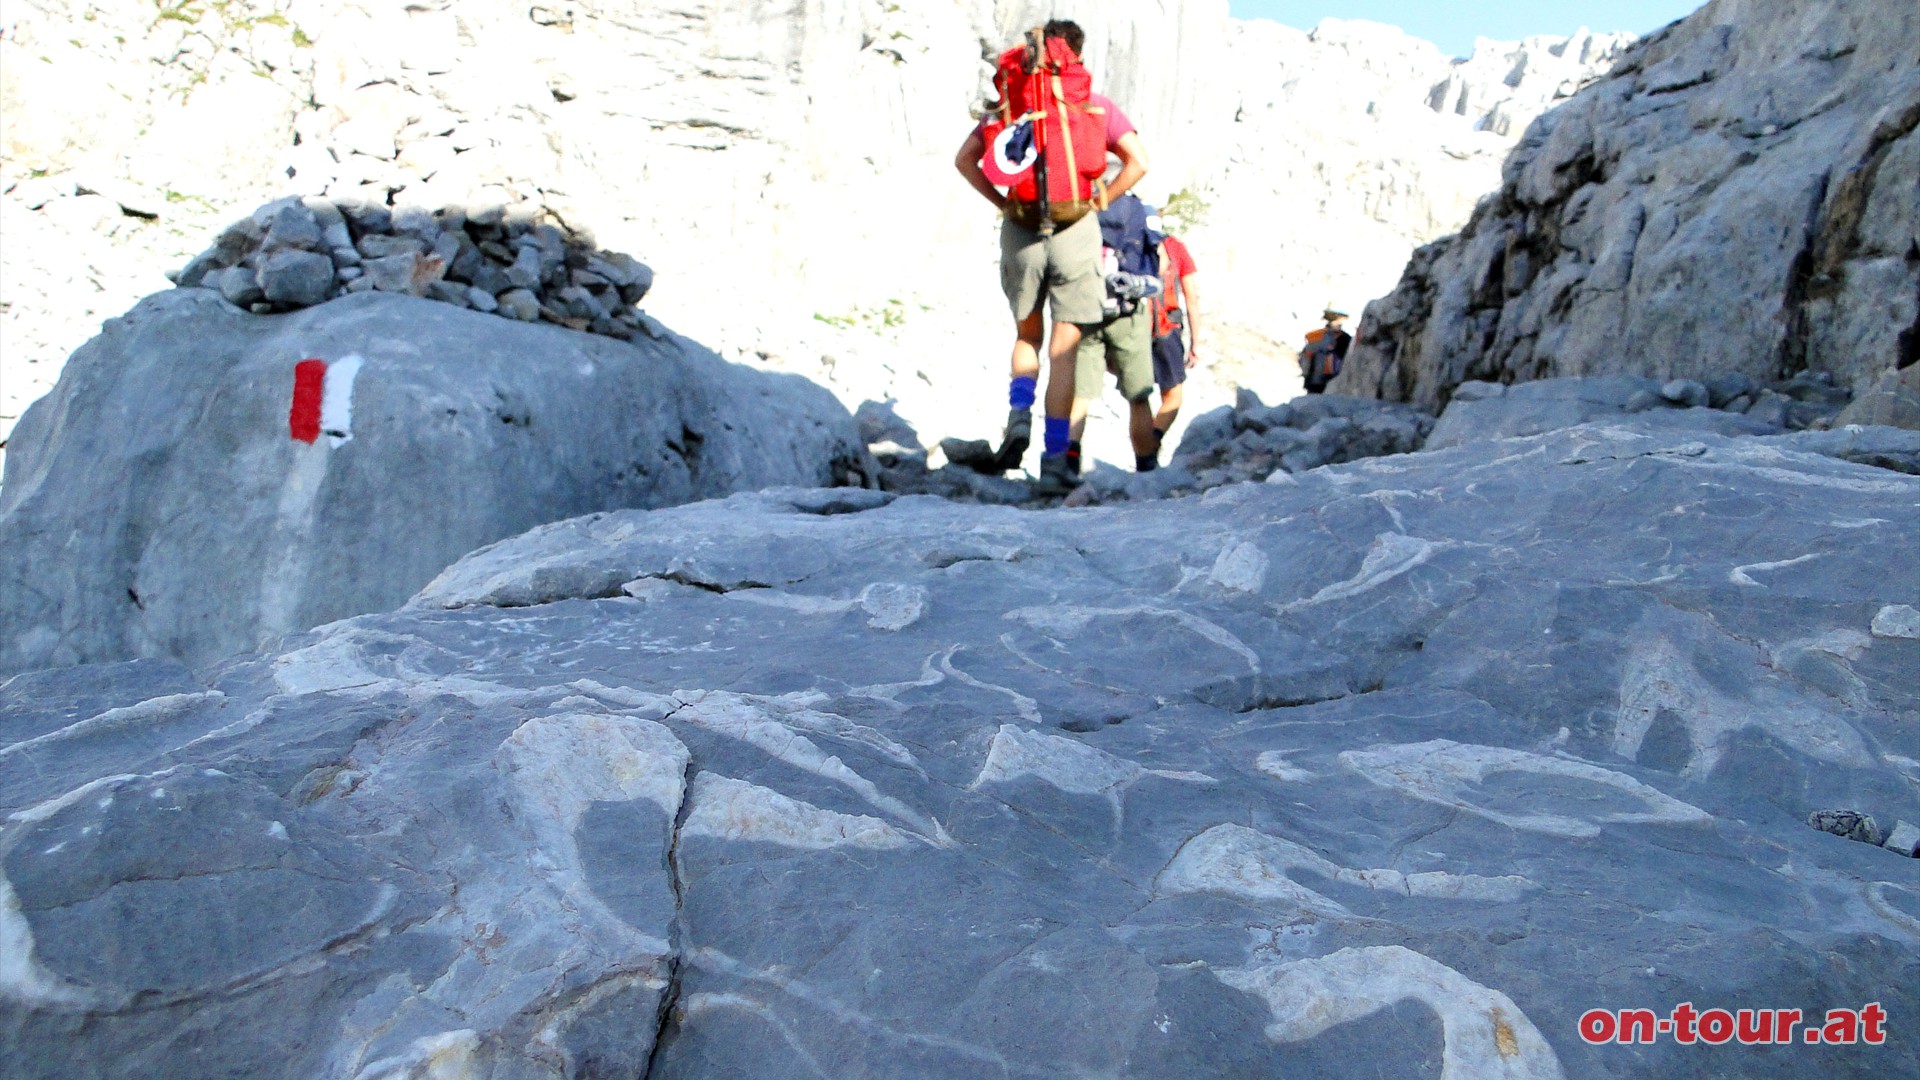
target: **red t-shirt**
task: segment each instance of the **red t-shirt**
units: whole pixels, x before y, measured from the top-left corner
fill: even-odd
[[[1089,102],[1091,106],[1105,109],[1106,123],[1106,146],[1109,152],[1117,152],[1120,141],[1124,136],[1137,130],[1121,109],[1107,97],[1099,94],[1089,94]]]
[[[1176,328],[1168,315],[1168,311],[1180,309],[1184,297],[1180,280],[1198,269],[1185,244],[1173,235],[1166,235],[1161,245],[1161,277],[1165,284],[1160,310],[1156,314],[1155,337],[1164,337],[1175,332]]]

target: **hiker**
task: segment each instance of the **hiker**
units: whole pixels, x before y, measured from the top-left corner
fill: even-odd
[[[1186,373],[1197,365],[1200,333],[1199,293],[1196,287],[1197,266],[1185,244],[1177,236],[1165,235],[1161,245],[1161,264],[1164,292],[1155,304],[1154,339],[1152,349],[1154,379],[1160,393],[1160,403],[1152,421],[1152,452],[1157,466],[1158,453],[1182,406]]]
[[[1099,324],[1085,327],[1077,349],[1075,384],[1066,457],[1069,476],[1080,474],[1080,442],[1091,403],[1099,397],[1106,372],[1117,375],[1118,388],[1130,407],[1129,435],[1137,471],[1150,471],[1157,466],[1150,399],[1153,388],[1152,334],[1155,298],[1161,294],[1159,216],[1133,194],[1125,194],[1098,213],[1106,316]],[[1043,475],[1040,491],[1056,494],[1057,483]]]
[[[1306,347],[1300,352],[1300,362],[1307,394],[1321,394],[1332,379],[1339,374],[1353,339],[1341,326],[1348,315],[1330,304],[1323,313],[1325,327],[1309,332],[1306,337]]]
[[[1042,472],[1070,485],[1066,457],[1080,326],[1101,323],[1104,290],[1099,271],[1098,207],[1124,194],[1146,173],[1147,157],[1137,132],[1119,108],[1092,89],[1079,55],[1085,34],[1072,20],[1054,20],[1029,34],[1026,43],[1002,53],[995,79],[1000,98],[992,112],[967,137],[955,159],[956,168],[972,187],[1004,214],[1001,235],[1001,283],[1015,323],[1007,425],[996,463],[1001,471],[1019,466],[1029,444],[1043,342],[1049,355]],[[1107,151],[1121,159],[1121,171],[1104,191],[1097,182],[1105,169]]]

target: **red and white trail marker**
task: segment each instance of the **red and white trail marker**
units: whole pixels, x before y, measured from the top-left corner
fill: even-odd
[[[331,362],[316,358],[304,359],[295,364],[289,427],[291,439],[312,444],[323,434],[327,435],[331,445],[337,447],[352,438],[352,397],[355,380],[364,360],[356,353]]]

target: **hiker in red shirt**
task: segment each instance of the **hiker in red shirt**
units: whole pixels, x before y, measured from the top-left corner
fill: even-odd
[[[973,188],[1005,214],[1001,235],[1001,282],[1017,328],[1012,352],[1009,419],[996,464],[1001,472],[1019,465],[1031,441],[1031,410],[1036,397],[1040,347],[1046,342],[1049,368],[1042,477],[1071,486],[1066,457],[1080,327],[1102,322],[1105,286],[1099,263],[1101,242],[1095,210],[1128,191],[1146,173],[1147,157],[1136,130],[1111,100],[1086,91],[1086,75],[1078,57],[1085,40],[1082,29],[1069,20],[1053,20],[1031,39],[1028,61],[1042,45],[1046,51],[1038,80],[1043,108],[1026,116],[990,116],[971,132],[954,160],[957,169]],[[1104,124],[1105,149],[1119,158],[1122,168],[1110,186],[1094,184],[1107,164],[1103,153],[1095,161],[1075,160],[1080,140],[1070,137],[1095,121]],[[1011,49],[1001,57],[1001,101],[1006,102],[1015,79],[1033,79],[1019,74],[1020,51]],[[988,175],[989,161],[1009,184],[1005,194]],[[1063,92],[1067,98],[1056,111],[1046,110],[1044,104]],[[1037,191],[1035,178],[1043,167],[1047,170],[1047,191]],[[1040,157],[1033,136],[1054,141]],[[1052,323],[1049,337],[1043,302],[1050,306]],[[1037,123],[1019,123],[1040,115]],[[1025,191],[1034,198],[1014,198]],[[1062,201],[1060,191],[1074,192]]]
[[[1186,373],[1197,364],[1200,333],[1199,293],[1197,287],[1197,267],[1185,244],[1176,236],[1166,235],[1161,245],[1161,276],[1165,284],[1164,293],[1157,307],[1153,347],[1154,378],[1160,392],[1160,404],[1154,419],[1154,453],[1156,461],[1161,443],[1173,425],[1182,406]]]

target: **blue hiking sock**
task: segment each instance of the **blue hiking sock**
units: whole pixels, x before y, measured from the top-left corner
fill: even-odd
[[[1070,418],[1047,416],[1044,425],[1044,447],[1043,452],[1045,456],[1053,456],[1065,454],[1069,446],[1071,422]]]
[[[1013,377],[1010,384],[1009,399],[1010,407],[1015,410],[1031,410],[1035,402],[1037,383],[1034,377]]]

